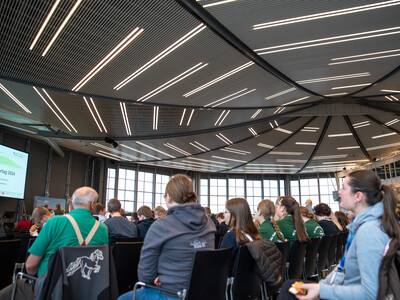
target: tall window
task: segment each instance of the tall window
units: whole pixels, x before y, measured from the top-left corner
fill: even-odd
[[[212,213],[216,214],[224,211],[225,205],[227,198],[227,180],[225,179],[210,179],[210,208]]]
[[[138,188],[137,205],[137,209],[144,205],[148,206],[153,209],[153,181],[154,175],[153,173],[145,172],[139,172],[138,175]]]
[[[318,180],[317,178],[313,178],[311,179],[300,179],[301,198],[300,201],[301,205],[305,205],[305,201],[308,199],[312,199],[313,205],[315,205],[319,203],[318,184]]]
[[[300,193],[299,186],[299,182],[296,178],[296,180],[291,180],[290,183],[290,196],[291,196],[295,199],[299,201],[300,200],[299,197]]]
[[[228,186],[229,192],[228,190],[229,195],[229,199],[236,198],[245,198],[245,191],[244,186],[245,184],[244,179],[240,179],[230,178],[228,181]]]
[[[133,212],[134,210],[134,201],[135,185],[136,171],[132,170],[124,169],[119,169],[118,184],[118,199],[121,203],[122,208],[126,211],[129,212]]]
[[[278,180],[263,180],[264,188],[264,199],[271,199],[274,203],[279,194],[278,187]]]
[[[116,169],[108,168],[107,177],[107,184],[106,197],[106,201],[115,197],[115,186],[116,180],[115,182],[116,176]]]
[[[333,200],[333,191],[337,191],[336,182],[337,181],[333,178],[321,178],[319,179],[320,189],[320,195],[321,203],[325,203],[329,205],[332,211],[334,212],[339,210],[339,202]],[[318,203],[313,203],[314,206]]]
[[[257,206],[262,199],[262,191],[261,180],[246,180],[246,188],[247,196],[246,200],[248,201],[252,214],[254,214],[256,210]]]
[[[207,179],[200,179],[200,187],[199,204],[202,205],[204,208],[204,206],[208,206],[208,194],[209,196],[208,186],[209,180]]]
[[[164,196],[165,192],[165,188],[171,176],[158,174],[156,176],[156,183],[155,202],[155,206],[162,206],[165,208],[166,208]]]
[[[286,194],[285,187],[285,180],[280,180],[280,194],[278,195],[283,196],[287,195]]]

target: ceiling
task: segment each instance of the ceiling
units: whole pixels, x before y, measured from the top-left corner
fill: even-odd
[[[0,125],[46,140],[54,147],[61,146],[92,155],[127,162],[204,172],[290,174],[338,171],[345,167],[351,168],[400,153],[400,1],[243,0],[163,1],[144,0],[96,1],[43,1],[3,0],[0,5]],[[112,140],[119,144],[115,149]]]

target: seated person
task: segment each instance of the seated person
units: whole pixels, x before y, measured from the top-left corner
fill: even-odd
[[[26,214],[22,214],[21,219],[21,221],[17,223],[16,228],[19,229],[26,229],[31,227],[31,223],[27,220]]]
[[[310,213],[308,209],[305,207],[301,206],[300,209],[300,213],[303,219],[305,228],[308,235],[311,238],[321,237],[325,235],[323,230],[322,228],[314,218],[314,214]]]
[[[142,250],[138,270],[138,280],[146,283],[155,284],[170,290],[181,290],[188,287],[193,258],[196,250],[209,250],[214,249],[215,227],[211,219],[207,217],[204,208],[197,204],[197,195],[193,191],[192,181],[185,175],[179,174],[171,178],[166,187],[165,192],[165,199],[168,210],[167,216],[159,219],[151,225],[147,233]],[[176,297],[176,296],[150,288],[138,289],[135,296],[137,300],[156,299],[166,299],[166,297]],[[120,300],[131,300],[133,297],[133,290],[120,296]]]
[[[332,212],[331,211],[330,207],[326,204],[324,203],[320,203],[314,207],[314,210],[316,218],[320,226],[323,228],[325,235],[333,235],[338,234],[340,230],[339,229],[332,220],[330,216]]]
[[[228,227],[225,221],[225,218],[224,213],[220,212],[222,213],[218,213],[217,218],[218,223],[219,221],[219,227],[217,231],[217,235],[218,233],[222,238],[225,235],[229,228]]]
[[[96,203],[94,212],[93,217],[94,217],[100,222],[105,222],[106,220],[106,216],[105,218],[106,212],[106,210],[104,205],[100,203]]]
[[[268,239],[274,242],[284,241],[285,239],[279,228],[279,227],[274,219],[275,213],[275,207],[274,203],[270,200],[263,200],[257,205],[257,210],[255,215],[255,219],[259,222],[260,226],[258,229],[263,239]]]
[[[56,204],[56,209],[54,211],[54,215],[63,215],[64,213],[64,212],[61,208],[61,204],[59,203]]]
[[[349,223],[349,221],[345,213],[341,211],[336,211],[335,214],[335,216],[338,222],[341,226],[343,228],[343,232],[348,232],[347,226]]]
[[[112,218],[107,219],[104,223],[108,228],[109,238],[110,238],[110,242],[115,243],[116,237],[120,236],[123,237],[137,237],[137,229],[136,225],[131,222],[120,214],[121,204],[119,200],[113,197],[108,203],[108,210]]]
[[[31,221],[32,221],[34,225],[30,228],[30,235],[33,236],[38,236],[38,234],[44,225],[50,217],[52,217],[51,212],[50,214],[49,210],[44,207],[36,207],[33,211],[31,217]]]
[[[136,224],[137,228],[138,236],[144,239],[150,226],[154,223],[155,219],[153,218],[153,214],[151,209],[147,206],[141,206],[138,210],[137,212],[139,221],[137,225]]]
[[[158,206],[154,208],[154,213],[155,219],[156,219],[166,216],[167,212],[166,211],[162,206]]]

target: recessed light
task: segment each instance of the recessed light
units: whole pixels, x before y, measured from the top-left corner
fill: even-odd
[[[146,156],[148,156],[154,159],[158,160],[162,160],[162,159],[157,157],[144,152],[133,148],[129,146],[122,144],[118,144],[121,146],[135,152],[142,154]]]
[[[298,156],[303,155],[303,152],[293,152],[277,151],[271,151],[267,154],[276,155],[291,155]]]
[[[358,149],[361,147],[359,146],[349,146],[345,147],[338,147],[337,150],[345,150],[354,149]]]
[[[229,145],[233,144],[228,138],[221,133],[220,133],[216,134],[216,135],[220,140]]]
[[[384,124],[387,126],[390,126],[394,124],[399,122],[399,119],[395,118],[397,119],[394,119]]]
[[[293,91],[297,89],[296,87],[293,87],[288,89],[274,94],[266,97],[265,99],[268,100],[270,100],[277,97]]]
[[[392,132],[390,133],[379,135],[370,137],[373,139],[376,139],[385,137],[394,135],[398,134],[396,132]]]
[[[213,156],[211,157],[216,158],[218,159],[230,161],[242,163],[247,163],[247,161],[240,160],[229,158],[217,156]]]
[[[218,124],[219,127],[225,119],[226,117],[230,112],[230,110],[226,111],[224,109],[215,123],[214,126],[216,126]],[[218,123],[219,121],[219,125]]]
[[[126,130],[127,135],[131,135],[132,134],[131,131],[129,122],[126,108],[126,104],[122,102],[120,102],[121,113],[122,113],[123,118]]]
[[[283,164],[285,165],[279,164],[270,164],[254,163],[250,163],[246,166],[252,166],[269,167],[292,167],[296,166],[292,164]]]
[[[103,145],[98,143],[92,143],[90,144],[99,148],[107,150],[107,151],[116,153],[120,155],[121,156],[126,156],[133,159],[142,161],[144,160],[140,158],[132,155],[128,153],[123,152],[119,150],[109,147]]]
[[[188,159],[194,160],[207,162],[215,164],[228,165],[230,164],[228,163],[222,162],[211,160],[203,159],[192,157],[188,157]]]
[[[256,131],[251,127],[247,129],[255,136],[257,136],[258,135]]]
[[[189,126],[190,123],[194,112],[194,109],[192,109],[191,113],[187,122],[187,125],[185,126]]]
[[[227,147],[225,148],[219,149],[222,151],[228,152],[236,154],[245,155],[251,154],[251,152],[237,149]]]
[[[258,109],[251,117],[251,119],[254,119],[262,110],[263,109]]]
[[[305,145],[314,146],[318,143],[308,142],[296,142],[296,145]]]
[[[331,134],[327,136],[330,137],[338,137],[349,136],[353,136],[353,134],[351,133],[341,133],[339,134]]]
[[[343,89],[358,87],[367,86],[372,84],[370,83],[366,83],[362,84],[358,84],[352,85],[343,86],[333,87],[331,88],[332,90]]]
[[[379,91],[381,91],[381,92],[396,93],[400,93],[400,90],[388,90],[384,89]]]
[[[182,116],[180,122],[179,126],[180,125],[181,126],[185,115],[186,109],[186,107],[183,111]]]
[[[271,149],[275,148],[275,146],[270,145],[262,143],[258,143],[257,146],[266,148]]]
[[[334,165],[339,164],[351,163],[364,162],[369,162],[369,160],[367,159],[363,159],[361,160],[355,160],[343,161],[327,162],[322,162],[322,164],[326,165],[330,164]]]
[[[158,128],[158,120],[159,110],[159,106],[154,106],[153,111],[153,130],[157,130]]]
[[[367,58],[357,59],[347,61],[343,61],[339,62],[330,63],[327,65],[334,65],[345,64],[358,62],[365,61],[381,59],[393,57],[400,56],[400,53],[396,53],[398,54],[394,54],[381,56]]]
[[[196,141],[193,142],[195,143],[190,142],[189,144],[198,149],[202,151],[203,152],[211,151],[210,150],[210,149],[200,143]]]
[[[87,97],[83,97],[84,100],[94,120],[100,131],[101,132],[103,132],[102,129],[99,124],[89,104],[86,98]]]
[[[5,86],[0,83],[0,89],[5,93],[18,105],[27,113],[31,114],[31,112],[16,98]]]
[[[290,135],[290,134],[294,133],[292,131],[284,129],[280,127],[276,128],[274,128],[274,130],[282,132]]]
[[[278,159],[275,161],[279,162],[283,162],[287,163],[285,162],[292,163],[305,163],[308,161],[306,160],[287,159]]]
[[[328,159],[341,158],[345,158],[349,155],[347,154],[338,154],[340,155],[335,155],[319,156],[314,156],[312,160],[319,160]]]
[[[326,94],[323,96],[328,97],[343,96],[349,94],[345,92],[341,93],[337,93],[331,94]]]
[[[282,106],[284,106],[292,104],[306,99],[310,98],[310,96],[307,96],[300,98],[286,103],[281,105]]]
[[[111,153],[107,153],[101,150],[100,150],[96,152],[96,154],[110,159],[113,160],[121,161],[121,160],[118,156],[110,154]]]
[[[246,92],[247,88],[246,88],[240,91],[238,91],[243,93],[236,95],[235,94],[239,93],[238,92],[233,94],[220,99],[206,105],[203,107],[207,107],[209,106],[213,107],[213,108],[223,104],[226,103],[250,93],[254,92],[257,89],[254,89],[247,91]],[[233,96],[234,94],[235,96],[230,98],[228,97]],[[246,91],[245,92],[242,92],[242,91]],[[230,99],[227,99],[228,98]],[[220,103],[217,103],[218,102]],[[216,103],[218,104],[215,104]]]
[[[273,114],[276,115],[274,114],[279,114],[287,107],[278,107]]]

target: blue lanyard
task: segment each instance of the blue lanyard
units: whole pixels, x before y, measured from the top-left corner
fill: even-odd
[[[345,252],[341,260],[340,264],[338,268],[338,272],[339,271],[344,273],[345,271],[344,266],[345,262],[345,258],[347,254],[349,248],[354,237],[354,233],[350,233],[350,234],[347,241],[345,248]]]

